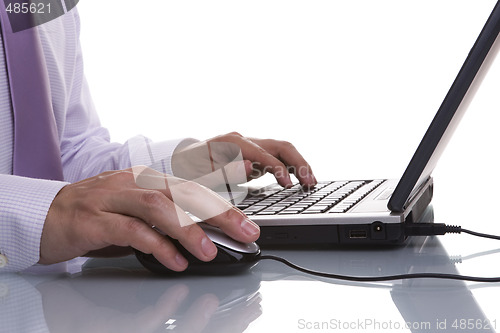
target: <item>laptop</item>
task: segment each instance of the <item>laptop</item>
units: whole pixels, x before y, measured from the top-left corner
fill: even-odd
[[[317,186],[310,190],[304,190],[298,185],[285,189],[276,184],[250,190],[248,196],[237,206],[261,227],[261,236],[258,242],[260,246],[311,244],[361,244],[365,245],[388,244],[401,244],[408,238],[405,234],[405,224],[417,221],[430,203],[433,195],[433,181],[431,174],[446,146],[498,51],[500,43],[497,39],[500,27],[500,0],[494,8],[424,136],[400,180],[386,179],[319,182]]]

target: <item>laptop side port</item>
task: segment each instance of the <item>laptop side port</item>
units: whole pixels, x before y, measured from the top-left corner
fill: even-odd
[[[387,236],[386,233],[386,229],[383,223],[378,221],[374,222],[373,222],[371,226],[371,239],[376,240],[385,240]]]
[[[367,238],[368,235],[366,230],[350,230],[349,233],[349,238],[352,239],[363,239]]]

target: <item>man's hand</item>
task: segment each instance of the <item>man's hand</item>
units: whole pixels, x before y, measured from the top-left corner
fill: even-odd
[[[229,174],[228,178],[242,182],[259,177],[269,172],[273,174],[280,185],[287,187],[293,185],[290,176],[291,171],[304,187],[311,187],[317,184],[310,166],[293,145],[289,142],[266,139],[247,138],[238,133],[234,132],[204,141],[192,144],[175,153],[172,158],[172,168],[175,175],[182,178],[198,181],[208,186],[217,182],[213,180],[216,178],[215,171],[226,166],[226,170]],[[214,177],[205,177],[211,173]]]
[[[184,211],[188,211],[197,216],[206,216],[205,222],[218,227],[231,237],[242,242],[251,242],[257,240],[260,232],[258,226],[251,221],[239,210],[210,190],[199,184],[160,174],[150,169],[144,169],[139,179],[132,169],[108,172],[64,187],[55,198],[49,210],[42,234],[39,264],[50,264],[89,254],[96,255],[102,254],[109,255],[112,249],[134,248],[145,253],[151,253],[164,265],[172,270],[181,271],[187,267],[187,261],[170,241],[159,233],[156,229],[179,241],[189,251],[202,261],[212,260],[216,255],[217,249],[197,224],[193,224],[191,219]],[[172,196],[173,185],[176,187],[175,203]]]

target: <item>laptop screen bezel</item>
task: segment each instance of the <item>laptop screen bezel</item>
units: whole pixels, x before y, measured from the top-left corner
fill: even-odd
[[[453,133],[458,125],[480,84],[490,65],[493,61],[500,47],[500,41],[496,41],[500,30],[500,0],[496,4],[448,92],[399,182],[394,191],[388,203],[388,209],[394,212],[403,212],[412,196],[430,176]]]

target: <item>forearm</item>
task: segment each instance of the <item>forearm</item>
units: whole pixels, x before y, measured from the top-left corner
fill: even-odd
[[[110,142],[107,132],[104,128],[96,128],[79,137],[72,138],[73,149],[65,149],[66,153],[63,157],[63,167],[66,181],[74,182],[91,177],[106,171],[125,169],[135,165],[145,165],[165,174],[172,174],[171,158],[173,153],[177,148],[194,141],[191,139],[177,139],[159,142],[152,142],[148,138],[141,136],[137,136],[132,138],[123,144],[115,143]]]

